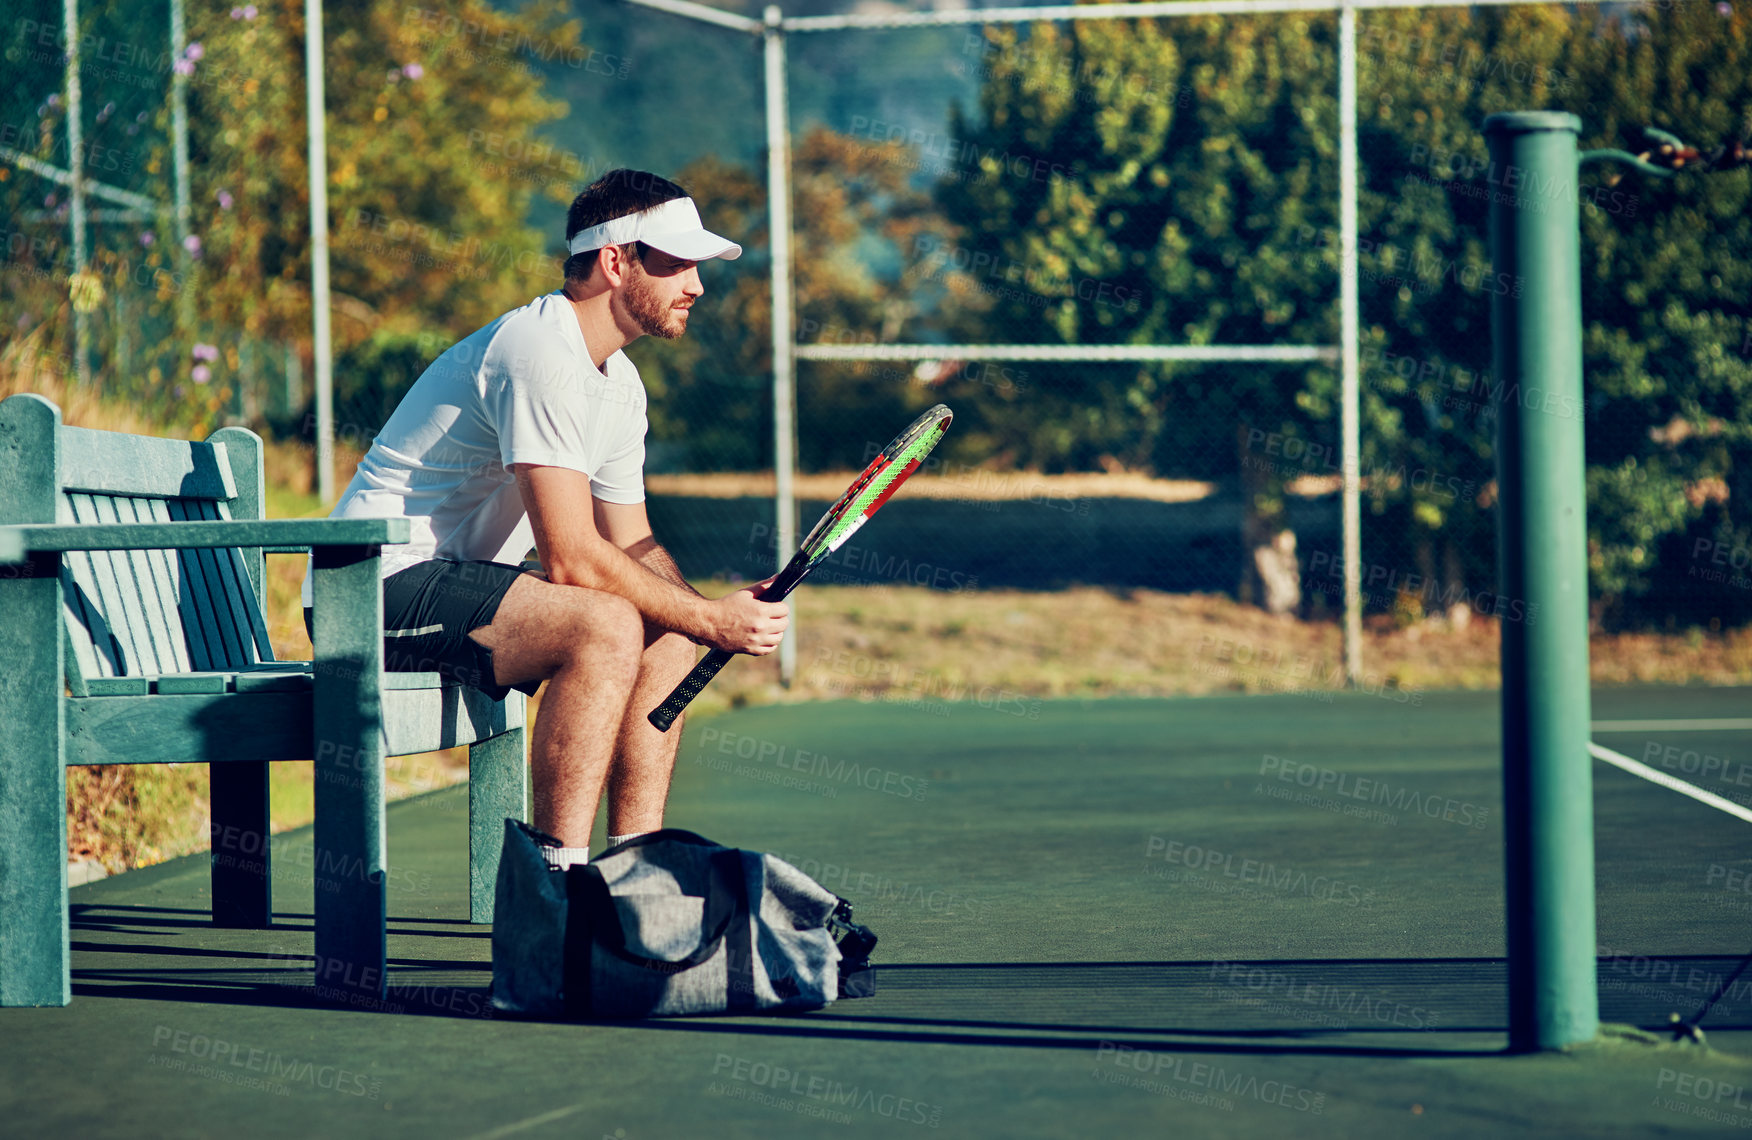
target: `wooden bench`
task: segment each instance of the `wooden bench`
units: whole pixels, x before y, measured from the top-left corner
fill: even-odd
[[[212,910],[214,925],[263,928],[271,923],[268,763],[314,759],[315,982],[320,995],[381,998],[386,990],[386,860],[383,758],[469,744],[470,922],[489,922],[505,817],[527,818],[525,698],[515,691],[502,703],[432,673],[384,673],[379,547],[408,540],[407,519],[264,520],[260,438],[248,430],[228,427],[197,443],[66,427],[55,404],[27,393],[0,402],[0,561],[0,610],[11,647],[0,659],[0,1006],[63,1005],[70,1001],[65,766],[200,761],[211,764]],[[314,552],[314,662],[276,661],[263,623],[264,553]]]

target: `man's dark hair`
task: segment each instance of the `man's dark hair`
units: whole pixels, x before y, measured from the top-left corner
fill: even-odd
[[[568,212],[566,235],[568,244],[577,233],[619,217],[642,211],[672,200],[687,197],[687,192],[678,184],[648,172],[622,168],[608,172],[584,189],[573,201]],[[595,263],[598,250],[568,255],[564,268],[566,280],[587,279]],[[645,252],[644,242],[630,243],[630,257],[641,263]]]

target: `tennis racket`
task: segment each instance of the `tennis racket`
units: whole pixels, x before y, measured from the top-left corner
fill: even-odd
[[[940,403],[919,417],[877,456],[805,537],[795,555],[759,598],[768,602],[784,600],[815,566],[836,550],[886,502],[937,444],[952,422],[952,411]],[[648,720],[655,728],[666,732],[680,714],[735,654],[715,649],[708,653],[658,708],[649,713]]]

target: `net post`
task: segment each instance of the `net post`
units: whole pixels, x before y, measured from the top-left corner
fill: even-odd
[[[1599,1029],[1598,1009],[1590,713],[1577,148],[1580,119],[1560,111],[1493,114],[1484,123],[1491,167],[1490,241],[1495,275],[1491,311],[1498,422],[1496,450],[1499,528],[1504,823],[1510,1051],[1555,1050],[1594,1039]]]

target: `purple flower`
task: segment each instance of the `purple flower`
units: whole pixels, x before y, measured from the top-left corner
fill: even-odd
[[[198,384],[206,384],[211,378],[211,370],[204,364],[198,364],[193,367],[190,374],[193,381]]]
[[[402,69],[402,73],[408,78],[412,80],[417,80],[423,77],[423,68],[421,64],[414,62],[405,65]]]
[[[218,359],[219,351],[215,345],[197,343],[192,350],[192,355],[196,360],[213,361]]]
[[[182,244],[183,248],[192,255],[199,257],[201,252],[202,246],[201,240],[198,235],[190,234],[183,239]]]
[[[184,54],[185,58],[195,62],[204,57],[204,47],[198,40],[187,45]]]
[[[1725,0],[1720,0],[1716,6],[1716,10],[1722,17],[1728,17],[1732,15],[1732,5]]]
[[[259,12],[255,5],[246,5],[243,9],[243,15],[246,20],[254,20]]]
[[[176,61],[173,65],[173,71],[177,74],[185,76],[193,75],[195,69],[193,62],[185,59]]]
[[[150,247],[155,242],[155,236],[150,230],[139,234],[139,239],[142,246]]]
[[[227,191],[222,189],[217,193],[216,197],[221,209],[230,210],[234,203],[234,197]]]
[[[54,208],[57,203],[57,196],[52,192],[44,196],[44,204],[45,208]]]
[[[57,94],[51,94],[46,98],[46,103],[48,107],[54,108],[60,106],[60,96]]]
[[[243,9],[240,7],[233,7],[230,11],[230,18],[234,20],[238,20],[243,18]]]

